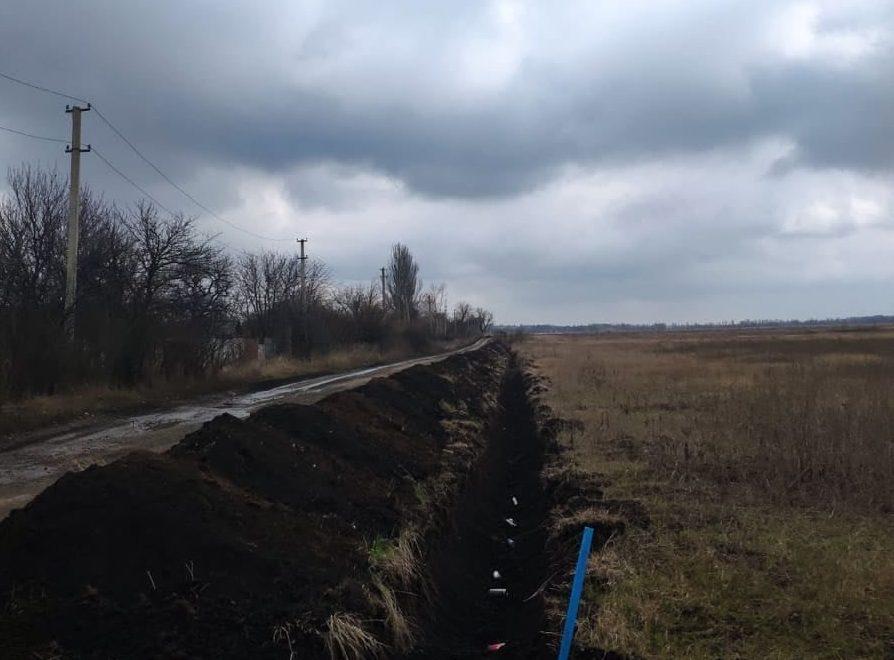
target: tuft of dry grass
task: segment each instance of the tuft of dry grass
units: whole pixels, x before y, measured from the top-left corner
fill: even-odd
[[[894,652],[894,478],[894,334],[889,329],[857,333],[673,333],[621,336],[533,337],[519,346],[551,382],[544,400],[567,421],[559,440],[572,451],[573,469],[597,476],[608,500],[636,500],[646,507],[652,525],[644,529],[631,524],[591,559],[589,587],[577,637],[588,645],[646,658],[683,657],[883,657]]]
[[[370,545],[370,558],[371,564],[390,580],[406,589],[415,584],[422,578],[422,563],[420,537],[418,531],[410,527],[405,527],[394,541],[377,539]]]
[[[393,589],[384,583],[381,578],[375,577],[372,582],[376,592],[374,598],[385,614],[385,624],[390,632],[394,647],[399,651],[405,652],[411,649],[416,640],[416,634],[415,627],[402,610]]]
[[[324,639],[328,651],[332,660],[365,660],[372,658],[381,657],[384,647],[364,626],[363,621],[356,615],[348,613],[336,613],[331,615],[327,621]]]

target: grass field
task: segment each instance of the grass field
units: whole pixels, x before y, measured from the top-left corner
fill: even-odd
[[[521,343],[521,349],[551,382],[545,401],[568,423],[562,438],[579,468],[599,475],[607,498],[637,500],[646,507],[649,524],[631,524],[591,559],[587,598],[578,635],[590,645],[640,657],[718,658],[894,657],[894,330],[867,331],[678,333],[648,335],[534,336]]]

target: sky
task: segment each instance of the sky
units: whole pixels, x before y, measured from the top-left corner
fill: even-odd
[[[0,6],[0,72],[89,100],[160,169],[218,215],[264,240],[224,224],[193,205],[139,158],[93,113],[84,114],[84,140],[168,208],[196,216],[199,227],[233,250],[297,250],[295,238],[307,236],[309,254],[326,262],[339,283],[372,282],[394,242],[404,242],[416,255],[425,284],[446,283],[449,298],[490,308],[499,323],[681,322],[776,318],[821,318],[894,312],[894,1],[676,0],[471,1],[128,0],[4,0]],[[0,79],[0,126],[64,140],[70,130],[63,99]],[[64,146],[0,131],[0,169],[31,163],[68,172]],[[94,155],[83,156],[81,181],[125,207],[142,196]]]

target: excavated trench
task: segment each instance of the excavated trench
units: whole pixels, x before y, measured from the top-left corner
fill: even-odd
[[[541,478],[545,462],[555,459],[529,391],[530,380],[506,346],[494,343],[431,366],[417,367],[308,406],[281,405],[264,408],[243,420],[221,415],[162,455],[139,454],[65,477],[0,525],[0,629],[8,657],[212,657],[313,658],[382,656],[392,658],[551,658],[557,630],[548,621],[543,589],[557,563],[571,565],[579,525],[557,541],[552,520],[558,492]],[[372,548],[383,541],[392,551],[404,530],[415,531],[419,551],[405,574],[374,562]],[[568,481],[562,499],[581,492],[578,483]]]
[[[430,559],[430,568],[434,583],[435,602],[425,622],[422,646],[411,658],[460,658],[464,657],[537,658],[551,657],[546,648],[544,606],[541,588],[547,579],[546,536],[545,523],[548,511],[540,477],[545,455],[544,443],[539,435],[523,373],[513,359],[502,382],[498,407],[491,423],[487,447],[456,504],[452,527]]]

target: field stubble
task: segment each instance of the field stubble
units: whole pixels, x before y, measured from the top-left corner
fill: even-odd
[[[521,346],[551,383],[545,400],[566,422],[562,438],[578,468],[599,474],[607,497],[637,499],[645,505],[652,523],[646,529],[633,525],[591,559],[591,587],[579,633],[583,643],[645,657],[883,657],[894,654],[894,479],[894,333],[886,330],[869,332],[672,334],[621,336],[548,336],[531,338]]]

